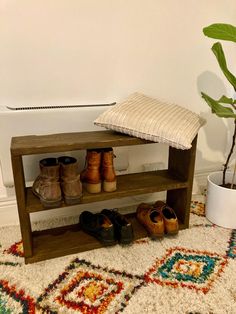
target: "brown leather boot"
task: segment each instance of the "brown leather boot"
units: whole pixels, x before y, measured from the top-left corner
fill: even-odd
[[[77,159],[73,157],[63,156],[62,156],[57,159],[60,165],[61,190],[64,198],[64,200],[67,205],[71,205],[75,204],[80,203],[82,195],[82,186],[80,181],[80,177]]]
[[[106,192],[112,192],[116,190],[116,176],[113,163],[113,160],[115,156],[112,148],[105,148],[104,150],[103,148],[102,162],[102,166],[101,171],[103,182],[103,190]]]
[[[101,158],[102,154],[101,149],[89,149],[87,150],[86,161],[86,165],[84,170],[82,171],[81,176],[81,180],[86,190],[90,193],[97,193],[101,192],[101,176],[100,172],[101,164]]]
[[[44,207],[48,208],[57,207],[61,206],[61,191],[59,179],[59,164],[57,158],[44,158],[39,163],[40,170],[40,174],[33,183],[32,190],[35,195],[40,198],[40,200]]]

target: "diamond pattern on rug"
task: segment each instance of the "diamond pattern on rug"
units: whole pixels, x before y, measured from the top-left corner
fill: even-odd
[[[216,253],[187,249],[179,247],[167,249],[166,255],[162,259],[158,259],[150,270],[145,275],[145,282],[154,282],[158,284],[171,286],[175,288],[180,287],[185,287],[206,293],[209,291],[213,283],[222,272],[227,262],[227,258]]]
[[[17,242],[10,246],[11,247],[7,249],[2,253],[14,255],[15,256],[24,257],[23,244],[22,240],[18,242]]]
[[[24,290],[19,290],[18,292],[15,286],[11,286],[8,281],[4,280],[0,280],[0,313],[6,314],[10,313],[19,314],[25,313],[30,314],[34,314],[35,312],[35,302],[33,298],[25,294]]]
[[[55,281],[46,288],[44,293],[39,297],[37,301],[40,307],[44,311],[50,311],[54,312],[61,311],[73,313],[78,313],[78,311],[83,314],[96,313],[98,314],[108,312],[115,313],[121,310],[126,306],[128,301],[138,288],[144,285],[143,277],[129,274],[96,266],[84,260],[75,259]]]
[[[227,256],[229,256],[229,257],[234,259],[235,257],[236,259],[236,230],[232,230],[231,239],[230,237],[229,244],[229,248],[227,252]]]
[[[0,261],[0,265],[9,266],[14,266],[12,267],[21,266],[21,264],[16,262],[6,261]]]
[[[191,201],[191,204],[190,209],[191,213],[195,214],[199,216],[205,216],[205,204],[201,202],[197,201]]]
[[[9,308],[7,304],[7,300],[0,294],[0,313],[3,314],[11,314],[13,312],[12,309]]]

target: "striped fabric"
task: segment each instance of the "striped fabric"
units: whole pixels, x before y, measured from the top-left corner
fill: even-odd
[[[178,105],[161,102],[156,99],[151,98],[139,93],[134,93],[127,98],[124,102],[117,104],[100,115],[94,122],[94,124],[100,126],[126,134],[155,142],[164,143],[179,149],[190,149],[192,141],[205,121],[195,113]]]

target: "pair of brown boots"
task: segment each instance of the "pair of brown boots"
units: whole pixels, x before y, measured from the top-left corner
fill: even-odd
[[[39,162],[40,170],[40,175],[36,179],[33,184],[32,190],[35,195],[40,198],[42,205],[47,208],[59,207],[63,197],[66,204],[69,205],[77,204],[81,201],[82,191],[82,186],[80,180],[80,176],[78,167],[78,163],[75,157],[63,156],[58,158],[47,158],[43,159]]]
[[[84,169],[81,174],[81,181],[86,190],[90,193],[100,193],[102,190],[106,192],[111,192],[115,191],[117,187],[116,180],[116,176],[113,163],[113,160],[115,156],[111,147],[107,148],[101,149],[88,149],[86,157],[86,165]]]

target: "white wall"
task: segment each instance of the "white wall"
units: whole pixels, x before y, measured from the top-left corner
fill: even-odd
[[[43,0],[0,0],[0,104],[45,104],[56,103],[61,104],[99,102],[113,99],[118,101],[134,91],[140,91],[152,96],[178,103],[206,117],[209,124],[199,133],[197,168],[202,169],[212,166],[212,162],[221,162],[225,159],[223,153],[227,136],[225,124],[212,116],[208,108],[200,97],[200,90],[204,90],[215,96],[226,90],[228,85],[221,74],[213,54],[210,50],[213,41],[202,34],[202,27],[217,22],[236,23],[236,4],[234,0],[162,0]],[[226,52],[235,57],[235,46],[225,42]]]
[[[224,161],[229,134],[227,130],[228,121],[224,122],[212,116],[207,106],[200,97],[201,89],[216,97],[224,93],[231,92],[210,49],[214,41],[203,35],[202,28],[212,23],[219,22],[236,24],[236,0],[88,0],[0,0],[0,104],[64,104],[118,101],[135,91],[139,91],[151,96],[180,104],[204,116],[208,122],[199,134],[196,170],[202,170],[217,167]],[[229,67],[235,71],[235,45],[226,42],[224,44],[226,55],[230,58]]]

